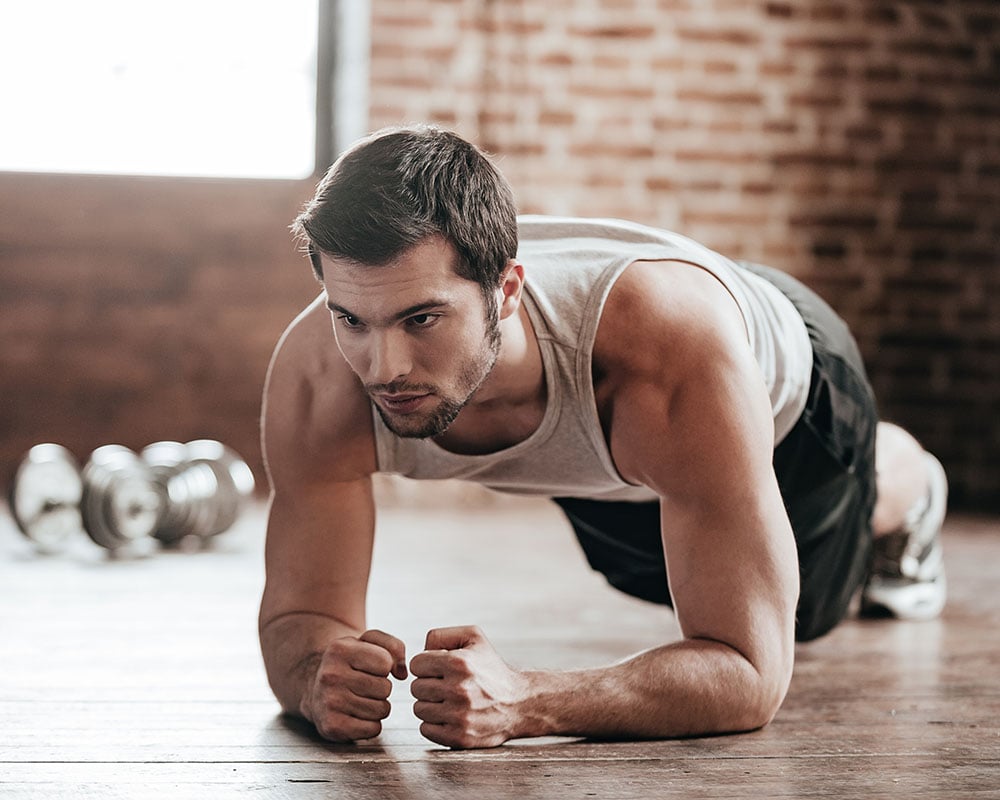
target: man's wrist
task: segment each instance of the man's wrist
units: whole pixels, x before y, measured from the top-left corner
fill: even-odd
[[[317,671],[322,661],[323,653],[316,651],[308,654],[299,660],[292,672],[294,681],[299,687],[298,714],[310,722],[314,721],[310,712]]]
[[[511,739],[530,738],[552,735],[554,731],[554,723],[546,699],[550,692],[549,686],[553,678],[553,673],[535,670],[518,671],[519,697],[516,707],[516,723]]]

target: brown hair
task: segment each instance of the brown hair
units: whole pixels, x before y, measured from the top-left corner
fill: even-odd
[[[458,275],[477,282],[489,301],[508,261],[516,255],[518,241],[515,206],[510,185],[482,151],[456,134],[428,125],[383,129],[356,143],[333,164],[317,187],[316,193],[295,220],[291,230],[305,242],[316,277],[323,279],[320,253],[366,265],[381,266],[430,235],[441,234],[459,252]]]

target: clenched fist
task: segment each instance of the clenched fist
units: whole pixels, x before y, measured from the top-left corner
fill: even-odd
[[[415,700],[414,713],[422,721],[420,732],[431,741],[455,748],[493,747],[519,735],[521,718],[518,703],[526,693],[525,678],[501,659],[483,633],[477,627],[457,627],[432,630],[427,634],[425,650],[411,660],[410,669],[415,678],[411,685],[411,692]]]
[[[368,630],[359,637],[344,637],[332,641],[321,655],[314,675],[303,696],[300,710],[304,717],[312,722],[322,737],[337,742],[347,742],[375,737],[382,731],[381,721],[388,716],[390,709],[388,699],[391,689],[390,674],[400,680],[407,678],[405,647],[402,641],[382,631]]]

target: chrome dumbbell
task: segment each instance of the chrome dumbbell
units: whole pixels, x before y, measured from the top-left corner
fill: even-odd
[[[136,551],[140,553],[147,552],[151,547],[150,537],[154,535],[166,506],[162,495],[147,464],[131,450],[123,446],[111,444],[100,447],[92,453],[82,472],[83,488],[81,503],[81,513],[84,530],[95,543],[113,552]]]
[[[81,508],[83,482],[79,465],[71,453],[59,444],[46,443],[33,446],[18,467],[9,491],[9,505],[16,525],[33,542],[39,551],[49,553],[60,551],[74,533],[83,531]]]
[[[255,484],[251,470],[239,455],[218,441],[203,439],[185,443],[166,441],[151,444],[142,451],[142,459],[149,467],[164,500],[164,510],[153,535],[164,544],[175,544],[189,537],[205,540],[229,529],[235,522],[246,500],[253,492]]]
[[[141,456],[121,445],[106,445],[94,451],[82,471],[68,451],[56,444],[34,446],[19,467],[10,491],[11,510],[18,527],[43,553],[60,550],[74,533],[82,530],[97,544],[113,552],[145,552],[158,542],[169,546],[185,541],[201,542],[228,529],[235,522],[244,503],[254,490],[254,478],[248,466],[234,451],[214,440],[198,440],[184,444],[177,442],[157,442],[144,449]]]

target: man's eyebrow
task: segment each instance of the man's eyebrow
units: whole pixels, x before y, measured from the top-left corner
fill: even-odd
[[[451,304],[449,300],[433,298],[410,306],[391,316],[390,321],[399,321],[418,314],[438,308],[449,307]],[[328,299],[326,305],[329,310],[336,313],[358,319],[361,319],[358,315]]]

